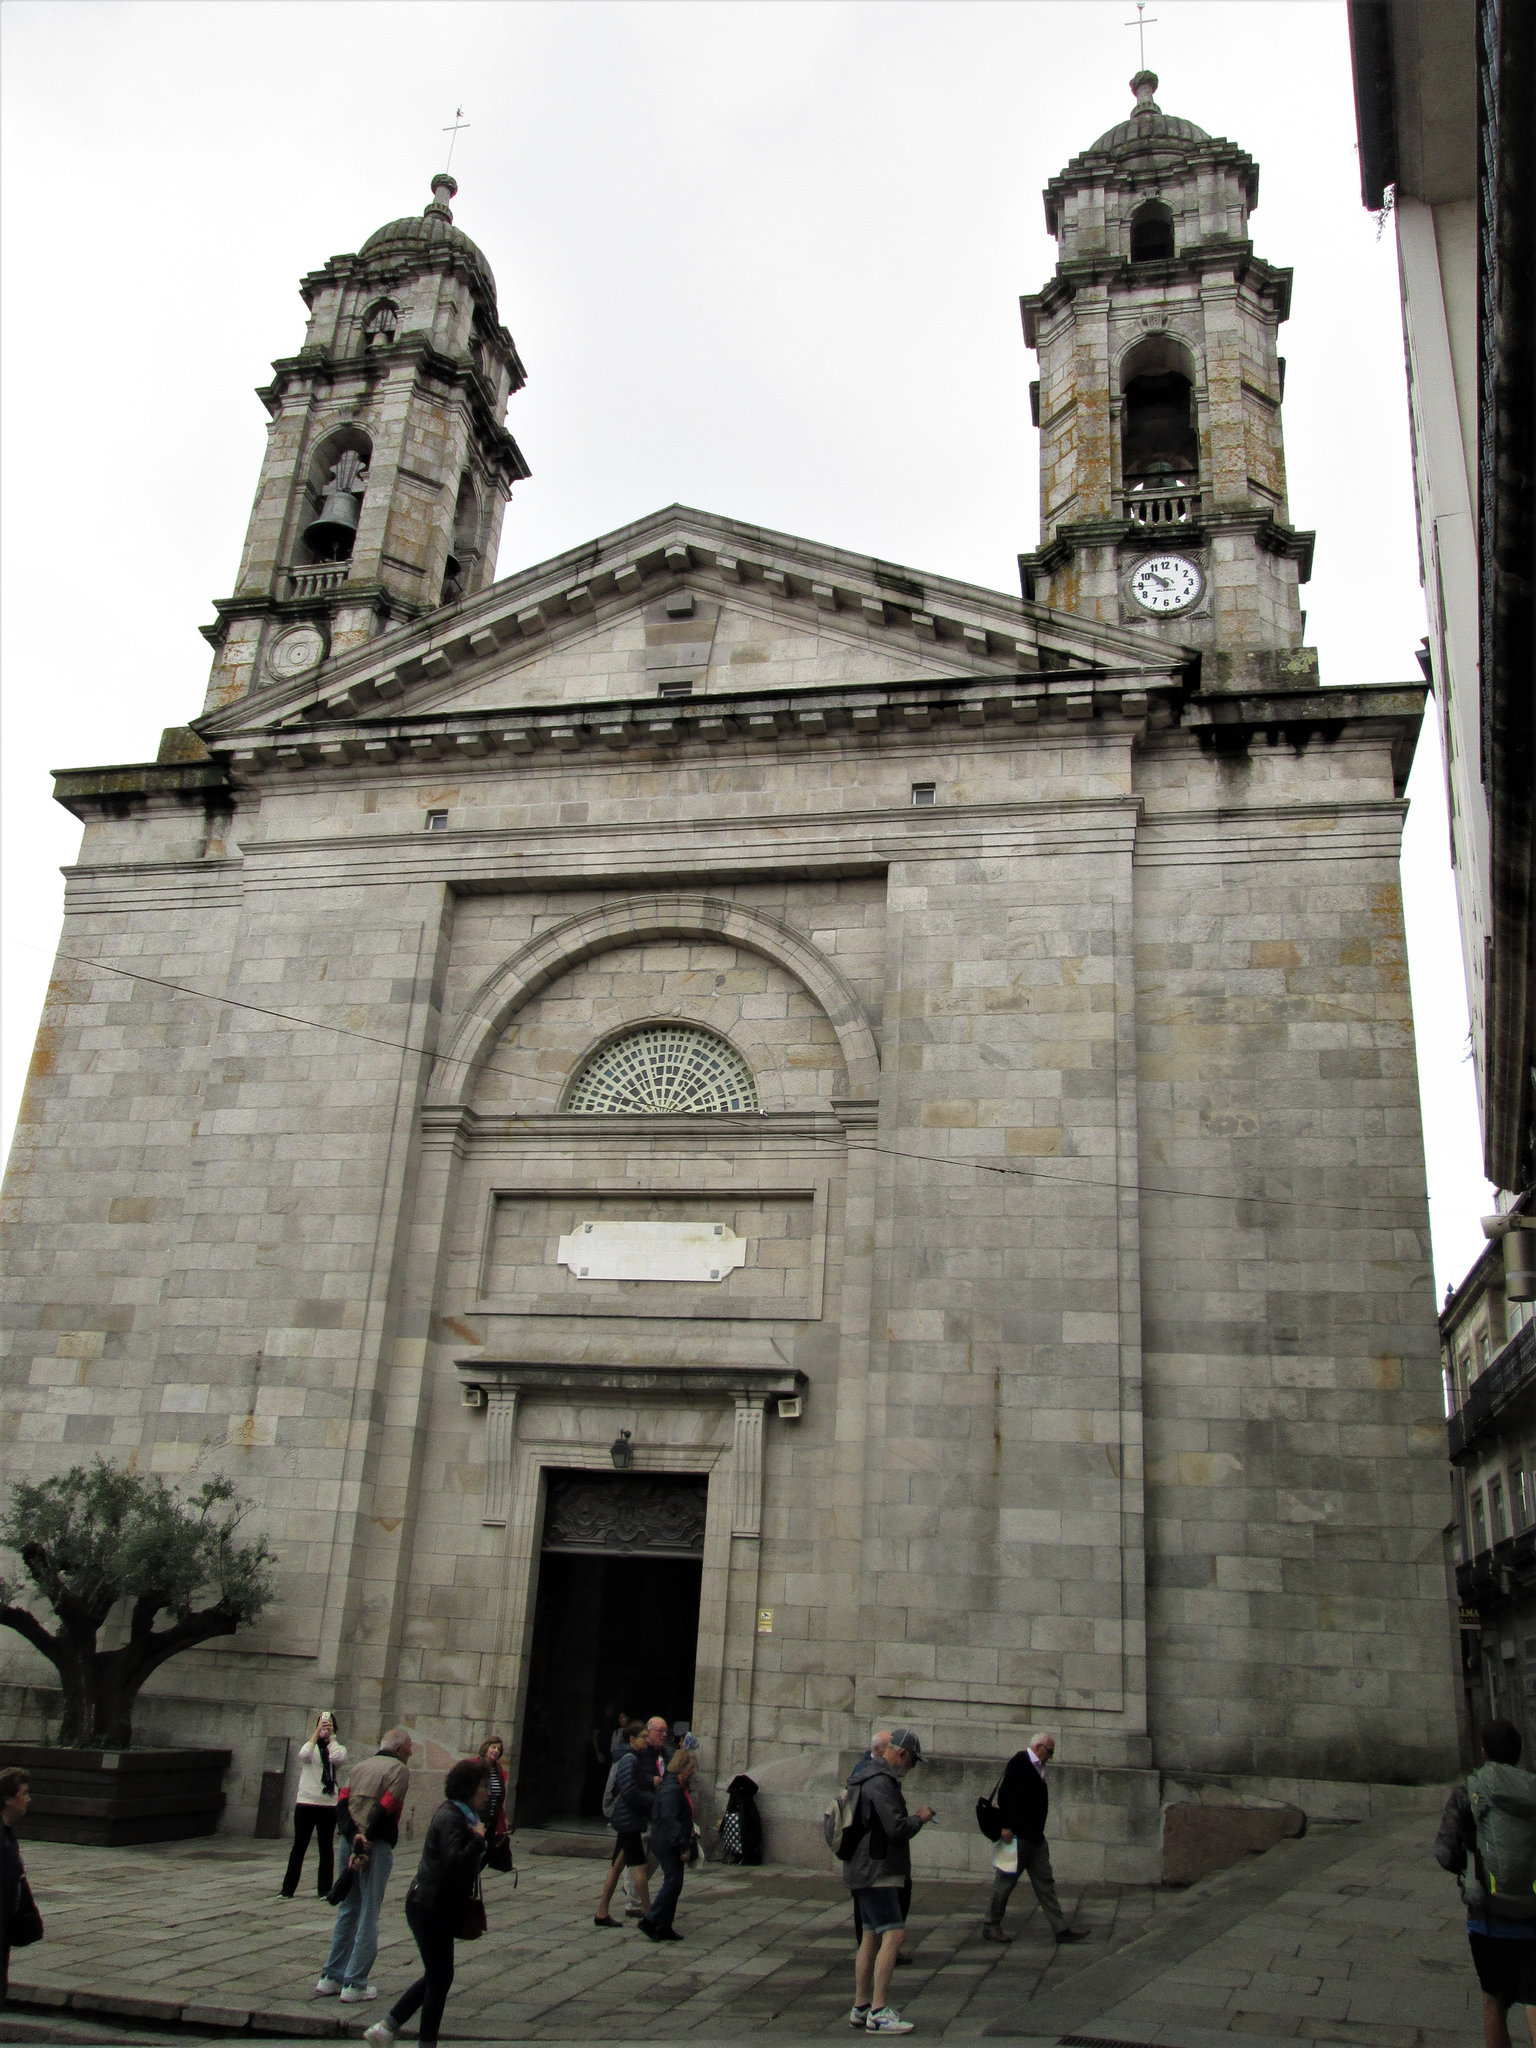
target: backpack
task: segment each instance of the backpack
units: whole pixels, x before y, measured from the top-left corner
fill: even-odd
[[[1473,1858],[1475,1874],[1490,1908],[1498,1918],[1536,1920],[1536,1835],[1530,1799],[1484,1783],[1490,1767],[1485,1766],[1466,1780],[1475,1831]]]
[[[612,1763],[606,1782],[601,1803],[601,1812],[604,1819],[611,1821],[617,1797],[617,1779],[620,1765],[623,1761],[622,1757]]]
[[[826,1808],[823,1817],[824,1838],[833,1855],[842,1863],[850,1860],[866,1830],[860,1807],[859,1793],[845,1785]]]

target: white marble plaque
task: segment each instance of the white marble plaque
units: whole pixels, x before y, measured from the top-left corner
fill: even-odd
[[[726,1225],[690,1220],[585,1222],[558,1240],[557,1259],[577,1279],[718,1283],[746,1262],[747,1243]]]

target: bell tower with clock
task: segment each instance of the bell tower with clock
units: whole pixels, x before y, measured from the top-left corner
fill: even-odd
[[[1040,358],[1031,411],[1041,431],[1041,545],[1019,559],[1024,597],[1199,649],[1207,685],[1259,675],[1281,654],[1288,674],[1311,668],[1298,589],[1310,573],[1314,537],[1289,524],[1281,418],[1285,363],[1277,352],[1278,328],[1289,312],[1291,273],[1255,256],[1247,224],[1258,197],[1258,168],[1245,152],[1156,106],[1157,76],[1144,70],[1131,81],[1136,108],[1054,178],[1044,194],[1047,224],[1060,249],[1056,271],[1044,289],[1021,300],[1026,342]]]
[[[504,421],[509,400],[526,381],[518,351],[498,316],[495,281],[484,255],[452,218],[456,182],[445,171],[435,176],[425,210],[377,229],[355,254],[337,255],[300,284],[309,318],[299,353],[273,363],[273,382],[258,393],[270,414],[266,449],[234,593],[216,604],[217,619],[203,630],[215,651],[204,712],[217,710],[267,683],[301,681],[330,657],[352,651],[380,633],[473,595],[493,580],[502,516],[513,485],[530,472]]]

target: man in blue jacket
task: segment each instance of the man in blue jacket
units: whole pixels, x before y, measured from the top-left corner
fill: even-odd
[[[658,1783],[655,1766],[657,1753],[649,1742],[646,1723],[632,1720],[627,1726],[628,1749],[616,1766],[611,1819],[616,1838],[615,1854],[603,1886],[599,1908],[593,1924],[610,1929],[622,1924],[611,1917],[608,1910],[622,1871],[629,1869],[644,1913],[649,1913],[651,1904],[646,1874],[647,1858],[643,1838],[649,1823]]]

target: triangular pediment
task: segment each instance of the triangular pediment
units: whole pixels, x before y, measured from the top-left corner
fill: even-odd
[[[1077,669],[1110,670],[1154,685],[1181,667],[1180,652],[1128,630],[1049,610],[1014,597],[683,508],[672,507],[576,550],[502,580],[488,590],[321,665],[308,677],[266,684],[196,724],[206,740],[382,718],[510,717],[571,707],[637,706],[676,695],[712,699],[847,687],[974,681]]]

